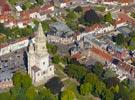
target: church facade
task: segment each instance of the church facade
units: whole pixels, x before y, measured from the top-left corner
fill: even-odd
[[[32,83],[35,85],[40,85],[46,82],[51,78],[54,76],[54,66],[50,64],[49,54],[46,47],[46,36],[45,36],[42,28],[42,24],[40,22],[38,29],[38,30],[35,37],[35,41],[34,45],[33,43],[30,43],[28,49],[29,49],[28,52],[28,73],[32,79]]]

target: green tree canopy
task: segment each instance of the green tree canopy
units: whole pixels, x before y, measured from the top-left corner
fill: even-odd
[[[113,20],[112,16],[110,12],[108,12],[104,17],[104,21],[107,22],[112,23],[113,21]]]
[[[20,0],[8,0],[8,1],[10,4],[14,5]]]
[[[12,78],[14,86],[17,87],[21,87],[22,78],[22,74],[21,74],[18,72],[16,72],[13,76]]]
[[[52,94],[51,93],[48,89],[44,88],[42,88],[41,90],[40,88],[37,98],[36,96],[36,100],[56,100],[55,96]]]
[[[79,13],[83,11],[83,8],[81,6],[77,6],[74,10],[75,12]]]
[[[5,93],[0,93],[0,100],[14,100],[10,94],[9,92],[3,92]]]
[[[92,71],[93,69],[93,74],[94,72],[97,76],[101,77],[101,76],[103,72],[103,65],[100,63],[96,63],[93,67]]]
[[[91,25],[92,24],[99,23],[101,18],[99,16],[93,9],[89,9],[91,10],[86,11],[84,15],[84,17],[83,17],[85,22]]]
[[[86,95],[92,92],[92,85],[89,83],[85,83],[81,85],[80,88],[80,94],[82,95]]]
[[[125,41],[125,38],[123,34],[118,34],[116,37],[116,44],[119,45],[124,45]]]
[[[59,64],[61,62],[61,58],[59,54],[58,54],[54,55],[54,57],[52,58],[52,62],[55,64]]]
[[[13,79],[13,83],[15,87],[20,87],[27,88],[31,86],[32,85],[32,81],[28,74],[23,74],[20,72],[16,72],[13,76],[12,81]]]
[[[73,11],[69,11],[66,17],[66,20],[71,20],[72,21],[76,20],[77,16],[75,12]]]
[[[99,80],[97,76],[96,75],[92,73],[88,73],[85,77],[83,83],[87,83],[88,82],[93,85],[95,85],[98,80]]]
[[[61,100],[74,100],[75,99],[75,95],[74,92],[68,89],[67,89],[63,91],[61,95]]]
[[[27,99],[30,100],[34,100],[36,98],[37,94],[37,93],[34,87],[32,85],[31,87],[27,89],[26,94]]]
[[[42,5],[44,2],[44,0],[36,0],[36,2],[40,5]]]
[[[105,84],[101,81],[97,81],[95,85],[95,91],[94,91],[96,95],[100,96],[101,95],[102,95],[104,89],[106,89],[106,88]]]
[[[27,74],[23,75],[22,74],[22,78],[21,81],[22,79],[21,83],[23,88],[28,88],[32,85],[32,81],[29,75]]]
[[[46,45],[49,53],[53,55],[55,55],[57,52],[57,46],[49,43],[46,44]]]
[[[80,81],[83,79],[86,74],[87,71],[86,70],[84,67],[84,66],[74,64],[70,64],[66,67],[65,71],[70,77],[75,78]]]
[[[71,28],[71,29],[76,30],[78,26],[77,21],[78,18],[77,17],[76,13],[73,11],[69,11],[65,19],[66,24]]]
[[[49,24],[45,21],[44,22],[43,20],[42,25],[44,32],[49,32],[50,30]]]
[[[102,98],[104,100],[114,100],[114,96],[112,92],[108,89],[104,89],[103,91]]]

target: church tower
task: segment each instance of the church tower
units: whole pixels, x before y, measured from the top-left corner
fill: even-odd
[[[49,53],[47,52],[46,43],[46,35],[45,37],[43,30],[42,25],[40,22],[38,29],[38,30],[35,37],[35,43],[33,47],[33,44],[30,44],[28,54],[28,73],[32,79],[33,84],[35,85],[39,85],[46,82],[52,77],[54,76],[54,66],[50,64],[49,59]]]
[[[33,43],[30,43],[29,48],[28,52],[29,51],[28,55],[28,73],[31,77],[31,67],[29,67],[30,66],[34,66],[35,64],[36,63],[32,61],[35,61],[35,53]]]

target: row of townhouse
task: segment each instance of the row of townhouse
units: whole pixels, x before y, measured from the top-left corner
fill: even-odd
[[[114,19],[114,23],[112,25],[107,23],[108,24],[102,25],[104,24],[95,24],[91,26],[84,27],[85,29],[85,31],[81,33],[82,32],[75,32],[70,36],[65,36],[61,34],[61,36],[59,32],[58,33],[56,32],[60,29],[56,27],[61,27],[61,30],[60,31],[64,33],[67,31],[64,31],[68,28],[64,28],[66,25],[59,22],[54,23],[55,24],[57,23],[57,25],[55,25],[55,30],[56,28],[55,32],[51,32],[47,35],[48,39],[48,41],[53,42],[61,43],[64,44],[68,44],[73,42],[77,40],[78,41],[82,39],[84,37],[92,34],[93,35],[99,37],[97,36],[101,36],[105,34],[111,33],[113,31],[118,29],[119,27],[128,25],[129,23],[133,24],[134,27],[135,24],[132,23],[135,22],[135,21],[128,16],[129,15],[123,14],[125,13],[120,11],[116,13],[117,17],[117,18]]]
[[[20,12],[17,14],[18,18],[14,18],[11,14],[0,15],[0,22],[3,23],[4,23],[5,27],[9,27],[12,28],[14,26],[18,26],[19,28],[23,28],[28,25],[31,25],[32,23],[32,19],[38,19],[42,21],[47,19],[49,14],[54,11],[54,6],[52,5],[43,5],[40,7],[36,7],[27,11],[24,11]]]
[[[119,5],[117,4],[126,5],[131,4],[135,2],[135,0],[85,0],[88,2],[97,3],[101,3],[109,5]]]
[[[7,54],[11,52],[13,52],[19,49],[21,49],[28,46],[29,41],[27,37],[23,38],[17,40],[13,42],[8,43],[3,45],[0,45],[0,56]]]
[[[14,18],[12,15],[12,14],[11,10],[8,10],[8,14],[7,12],[6,14],[7,10],[4,10],[4,13],[1,13],[0,16],[0,22],[3,23],[4,23],[5,27],[9,27],[12,28],[14,26],[18,26],[19,28],[23,28],[27,26],[28,25],[32,25],[33,23],[32,24],[32,19],[37,19],[41,21],[43,21],[50,18],[50,16],[48,15],[54,16],[54,13],[53,13],[55,9],[55,7],[54,3],[50,2],[46,3],[43,5],[39,7],[38,6],[34,8],[24,11],[17,12],[16,14],[17,18]],[[60,2],[60,8],[66,7],[66,6],[70,4],[72,0],[62,0],[64,1]]]

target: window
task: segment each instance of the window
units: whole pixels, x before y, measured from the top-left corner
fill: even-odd
[[[43,71],[43,74],[47,73],[45,72],[47,71]]]

